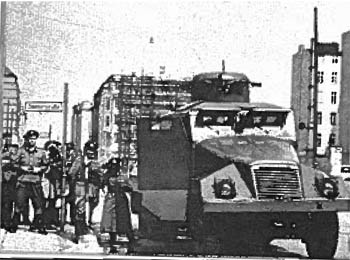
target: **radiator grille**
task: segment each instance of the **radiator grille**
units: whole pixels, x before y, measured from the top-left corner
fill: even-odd
[[[301,189],[299,169],[295,166],[285,166],[277,165],[279,166],[270,165],[268,166],[254,166],[252,170],[253,170],[253,175],[255,186],[256,191],[257,199],[297,199],[302,197],[302,193]]]

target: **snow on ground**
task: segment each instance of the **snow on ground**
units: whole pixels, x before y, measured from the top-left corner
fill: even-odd
[[[17,251],[26,252],[30,251],[35,252],[59,252],[66,242],[65,240],[59,236],[54,234],[50,234],[44,235],[36,233],[23,230],[19,230],[15,233],[5,233],[7,234],[2,233],[2,239],[3,241],[1,246],[1,250]]]
[[[55,234],[50,233],[46,235],[39,234],[34,232],[30,232],[26,230],[19,230],[15,233],[6,232],[2,228],[0,231],[0,239],[1,243],[0,247],[0,251],[7,252],[30,252],[53,253],[94,253],[98,254],[103,253],[103,248],[99,246],[96,236],[92,232],[84,236],[80,239],[78,244],[73,243],[69,238],[74,232],[74,227],[67,225],[65,227],[65,232],[62,236]]]

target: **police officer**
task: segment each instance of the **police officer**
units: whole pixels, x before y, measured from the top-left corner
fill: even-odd
[[[48,169],[45,173],[45,177],[48,181],[46,196],[45,195],[46,200],[46,204],[44,216],[45,220],[45,224],[49,227],[54,229],[59,226],[59,211],[56,207],[56,201],[60,198],[61,194],[61,190],[62,172],[63,172],[62,165],[62,158],[59,147],[60,147],[61,143],[57,141],[51,140],[45,143],[44,148],[47,151]]]
[[[11,144],[3,150],[2,159],[2,191],[1,214],[1,227],[10,232],[14,232],[15,231],[12,225],[12,217],[14,212],[16,193],[17,171],[15,165],[15,161],[18,149],[18,144]]]
[[[29,231],[37,230],[40,234],[47,234],[43,221],[42,215],[43,215],[45,201],[41,183],[42,174],[44,173],[47,168],[47,163],[45,153],[37,149],[36,141],[39,136],[38,132],[34,130],[29,130],[23,137],[25,140],[24,144],[19,148],[17,161],[18,165],[17,192],[16,205],[14,217],[14,228],[16,229],[19,223],[21,213],[25,210],[28,199],[31,199],[34,209],[34,219]]]
[[[99,195],[100,195],[99,191],[101,187],[103,174],[101,166],[97,159],[97,151],[98,147],[96,142],[89,141],[84,145],[85,157],[85,161],[84,166],[87,173],[88,180],[87,194],[89,206],[88,219],[88,223],[90,227],[92,224],[92,217],[94,210],[97,206],[99,202]]]
[[[100,228],[102,234],[108,232],[110,236],[109,244],[111,249],[110,254],[117,253],[117,251],[114,246],[118,234],[119,235],[126,234],[129,241],[129,253],[132,249],[132,245],[134,241],[131,222],[131,214],[129,206],[129,202],[126,193],[132,191],[131,185],[129,183],[126,175],[121,175],[121,164],[122,160],[118,157],[118,144],[112,144],[110,148],[111,157],[107,163],[102,166],[106,169],[103,179],[103,188],[107,187],[107,193],[105,197]]]
[[[71,179],[74,186],[74,196],[75,200],[74,205],[74,220],[75,234],[74,243],[78,243],[80,236],[87,234],[86,215],[86,182],[82,152],[81,150],[76,150],[74,158],[73,158],[71,167],[69,168],[68,175]]]

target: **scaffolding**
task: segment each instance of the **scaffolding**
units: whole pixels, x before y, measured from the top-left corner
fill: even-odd
[[[129,75],[116,75],[108,79],[109,88],[112,94],[113,104],[111,124],[112,124],[111,130],[112,142],[117,143],[119,150],[119,157],[122,158],[122,172],[127,173],[131,165],[137,164],[137,118],[142,117],[153,117],[190,102],[191,98],[190,84],[186,81],[170,80],[158,80],[151,76],[142,76],[138,77],[134,74]],[[105,107],[105,104],[100,105]]]

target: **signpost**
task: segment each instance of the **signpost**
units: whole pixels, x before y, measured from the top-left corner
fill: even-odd
[[[61,216],[60,231],[64,233],[64,227],[66,215],[65,212],[66,212],[65,193],[66,181],[67,173],[65,165],[66,167],[66,159],[67,161],[66,154],[67,130],[68,107],[68,83],[65,83],[64,86],[63,108],[63,127],[62,148],[62,167],[63,171],[62,182],[61,195],[62,199],[61,210]]]

